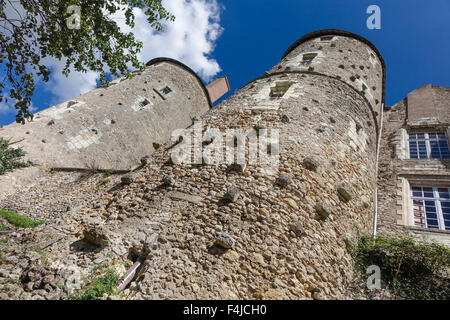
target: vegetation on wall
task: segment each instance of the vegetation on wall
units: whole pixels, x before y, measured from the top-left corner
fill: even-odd
[[[417,239],[410,236],[394,237],[381,236],[374,239],[368,235],[360,239],[357,246],[353,250],[353,255],[357,269],[360,273],[362,278],[367,279],[366,271],[368,266],[375,265],[380,268],[382,284],[388,287],[391,292],[396,299],[450,299],[450,249],[446,246]]]
[[[25,154],[23,150],[20,148],[15,149],[10,147],[10,141],[0,137],[0,175],[4,175],[7,171],[11,171],[18,168],[28,167],[30,165],[27,163],[25,163],[20,160]]]
[[[87,285],[69,299],[72,300],[97,300],[103,297],[104,294],[111,295],[115,295],[117,285],[120,278],[120,276],[116,270],[111,268],[103,272],[102,270],[94,270]]]
[[[0,217],[2,217],[6,219],[9,223],[17,227],[22,228],[32,228],[40,225],[45,223],[45,221],[43,220],[35,221],[28,217],[20,215],[14,212],[2,210],[0,210]]]

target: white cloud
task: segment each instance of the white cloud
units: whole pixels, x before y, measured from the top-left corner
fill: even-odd
[[[153,58],[163,56],[179,60],[194,70],[206,81],[211,80],[221,69],[217,61],[208,56],[213,52],[215,43],[223,30],[220,24],[220,15],[221,9],[216,0],[163,0],[163,6],[176,17],[175,21],[167,23],[165,29],[162,33],[157,33],[150,27],[142,10],[135,8],[135,26],[132,31],[137,39],[143,42],[143,48],[139,56],[140,60],[145,63]],[[66,62],[48,58],[47,63],[53,70],[49,82],[45,84],[46,89],[52,93],[53,98],[49,101],[53,104],[71,99],[96,87],[97,74],[93,72],[82,73],[71,72],[67,79],[61,72]],[[123,31],[130,31],[123,18],[115,16],[116,21]]]
[[[10,103],[12,104],[0,103],[0,114],[8,114],[16,112],[16,110],[14,107],[16,100],[12,99],[8,100],[12,102]],[[38,109],[32,102],[31,104],[28,108],[31,114],[32,113]]]
[[[13,111],[13,110],[9,105],[2,103],[0,103],[0,114],[7,114]]]

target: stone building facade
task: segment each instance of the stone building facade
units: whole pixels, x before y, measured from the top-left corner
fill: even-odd
[[[450,88],[428,85],[417,89],[409,94],[404,100],[385,110],[384,117],[380,156],[379,183],[379,212],[380,232],[389,233],[407,233],[423,236],[450,246],[450,153],[449,149],[450,125]]]

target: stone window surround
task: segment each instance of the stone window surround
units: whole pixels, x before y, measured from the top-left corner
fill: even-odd
[[[396,191],[397,199],[396,207],[397,221],[397,225],[405,227],[408,229],[420,232],[435,233],[441,233],[450,236],[450,230],[443,230],[414,226],[412,213],[411,192],[410,194],[411,185],[428,186],[450,186],[450,176],[445,177],[410,175],[397,176],[397,193]]]

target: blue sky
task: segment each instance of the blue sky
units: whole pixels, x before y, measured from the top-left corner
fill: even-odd
[[[280,60],[285,50],[300,37],[315,30],[332,28],[345,30],[364,36],[377,47],[385,59],[387,67],[386,104],[390,106],[401,100],[411,91],[427,83],[450,87],[450,0],[391,0],[387,1],[345,0],[317,0],[313,1],[293,0],[218,0],[219,7],[207,5],[215,1],[197,0],[182,3],[184,0],[165,0],[179,16],[176,27],[170,27],[166,37],[146,39],[147,48],[142,60],[147,61],[156,56],[168,56],[177,58],[193,68],[208,82],[218,76],[225,75],[230,79],[231,93],[270,68]],[[79,95],[78,85],[90,82],[82,78],[62,79],[59,75],[50,85],[40,84],[33,100],[33,105],[40,110]],[[369,30],[366,25],[366,21],[369,16],[366,12],[368,5],[378,5],[381,9],[381,30]],[[174,37],[185,31],[195,41],[187,39],[182,52],[170,45]],[[14,110],[0,109],[0,125],[14,122]],[[204,11],[195,13],[189,4],[196,2],[205,6],[194,6]],[[197,40],[199,31],[204,37],[204,42]],[[90,81],[94,81],[96,75],[90,75]],[[205,18],[209,23],[201,23]],[[58,81],[65,82],[61,87]],[[181,6],[175,7],[176,2]]]

